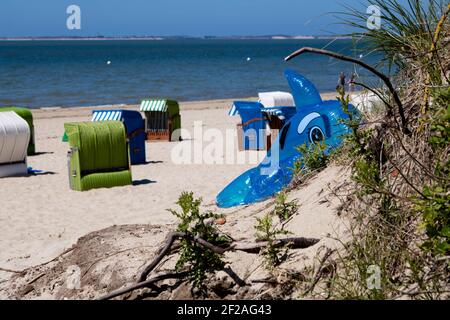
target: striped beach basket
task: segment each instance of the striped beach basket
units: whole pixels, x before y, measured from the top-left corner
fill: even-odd
[[[178,101],[167,99],[143,99],[140,106],[140,111],[145,114],[145,128],[147,140],[156,141],[176,141],[181,140],[180,130],[181,128],[181,119]]]
[[[146,151],[145,142],[146,138],[145,129],[145,124],[140,112],[129,110],[92,110],[92,122],[109,121],[122,121],[126,129],[126,134],[129,141],[131,163],[133,165],[146,163]]]

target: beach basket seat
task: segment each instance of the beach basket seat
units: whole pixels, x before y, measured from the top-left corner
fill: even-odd
[[[132,177],[130,163],[129,151],[124,124],[119,121],[104,121],[100,122],[65,123],[64,127],[68,137],[68,141],[71,149],[68,154],[68,165],[70,186],[72,190],[84,191],[96,188],[109,188],[119,186],[123,186],[132,184]]]
[[[94,110],[92,113],[92,122],[103,121],[122,121],[125,127],[127,138],[129,143],[131,164],[133,165],[146,163],[146,150],[145,143],[146,139],[145,126],[145,122],[141,115],[141,113],[137,111],[125,110]]]
[[[0,112],[8,112],[13,111],[27,122],[30,130],[30,135],[29,144],[27,150],[27,154],[29,155],[33,155],[36,153],[35,146],[35,137],[33,120],[33,116],[31,112],[28,108],[18,107],[8,106],[10,107],[0,107]]]
[[[170,141],[177,141],[181,140],[180,130],[181,128],[181,118],[179,105],[177,101],[168,99],[143,99],[140,106],[140,111],[145,114],[145,128],[147,140],[153,141],[157,140]]]
[[[238,146],[240,151],[249,150],[269,150],[274,142],[277,138],[279,133],[282,128],[296,113],[296,108],[291,106],[273,107],[266,108],[260,102],[240,101],[235,101],[229,112],[229,116],[241,115],[242,122],[237,125],[238,139]]]
[[[30,137],[30,129],[27,122],[13,111],[7,112],[0,112],[0,177],[5,177],[27,175],[28,171],[27,164],[27,153]]]
[[[278,133],[282,128],[297,112],[296,107],[286,106],[287,107],[281,106],[276,107],[271,107],[262,109],[262,112],[265,114],[268,125],[271,130],[272,138],[275,138]]]
[[[259,102],[245,101],[238,101],[234,102],[228,114],[231,116],[240,115],[242,119],[242,123],[238,125],[238,132],[239,150],[269,150],[276,139],[281,129],[297,112],[292,95],[285,92],[264,92],[259,94]],[[258,137],[254,134],[255,130],[259,133]]]
[[[263,112],[263,107],[260,103],[254,102],[249,102],[245,101],[243,102],[235,101],[232,110],[234,109],[236,113],[240,115],[242,122],[237,125],[238,141],[238,147],[239,151],[250,150],[269,150],[271,143],[270,132],[268,131],[266,118]]]

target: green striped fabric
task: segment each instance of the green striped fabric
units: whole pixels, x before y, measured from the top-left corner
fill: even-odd
[[[118,121],[107,121],[103,122],[92,122],[66,123],[65,127],[69,140],[70,146],[80,149],[80,162],[81,171],[95,171],[118,168],[124,168],[128,167],[128,154],[125,129],[123,123]]]
[[[100,173],[96,173],[90,174],[81,178],[81,190],[86,191],[93,189],[100,188],[107,188],[124,186],[132,184],[132,178],[130,170],[123,170],[123,171]]]
[[[140,111],[145,112],[167,112],[168,108],[168,105],[167,100],[163,99],[159,99],[155,100],[146,99],[141,101]]]

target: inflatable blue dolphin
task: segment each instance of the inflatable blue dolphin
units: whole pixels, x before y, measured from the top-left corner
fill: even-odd
[[[260,165],[244,173],[229,184],[216,198],[217,206],[225,208],[253,203],[267,199],[280,191],[291,182],[293,175],[292,169],[297,159],[302,156],[296,148],[304,143],[309,144],[325,142],[327,148],[326,152],[341,145],[344,135],[350,132],[349,127],[343,123],[342,119],[348,119],[348,115],[343,111],[340,102],[336,100],[322,101],[319,93],[315,87],[308,79],[292,70],[286,70],[285,75],[291,88],[296,107],[296,113],[286,122],[281,130],[277,139]],[[353,113],[358,112],[351,104],[348,109]]]

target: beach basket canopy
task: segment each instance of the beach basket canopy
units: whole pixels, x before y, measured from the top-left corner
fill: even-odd
[[[281,106],[295,106],[293,95],[287,92],[276,91],[274,92],[262,92],[258,94],[259,98],[259,102],[267,108]]]
[[[31,112],[28,108],[10,106],[6,107],[0,107],[0,112],[8,112],[12,111],[14,112],[27,122],[30,129],[30,136],[28,148],[28,155],[32,155],[35,154],[34,130],[33,117],[33,116]]]
[[[0,112],[0,164],[23,162],[26,158],[28,145],[30,138],[30,130],[27,122],[14,112],[10,111],[8,112]]]
[[[93,113],[92,117],[92,121],[123,121],[122,117],[123,113],[122,110],[94,110]]]
[[[167,99],[143,99],[140,106],[140,111],[143,112],[161,112],[178,113],[179,109],[178,102],[173,100]]]
[[[116,110],[92,110],[92,122],[103,121],[123,121],[125,125],[126,129],[131,129],[127,128],[132,121],[133,125],[130,127],[133,127],[132,130],[134,130],[142,127],[142,121],[143,121],[141,113],[137,111],[131,110]]]

